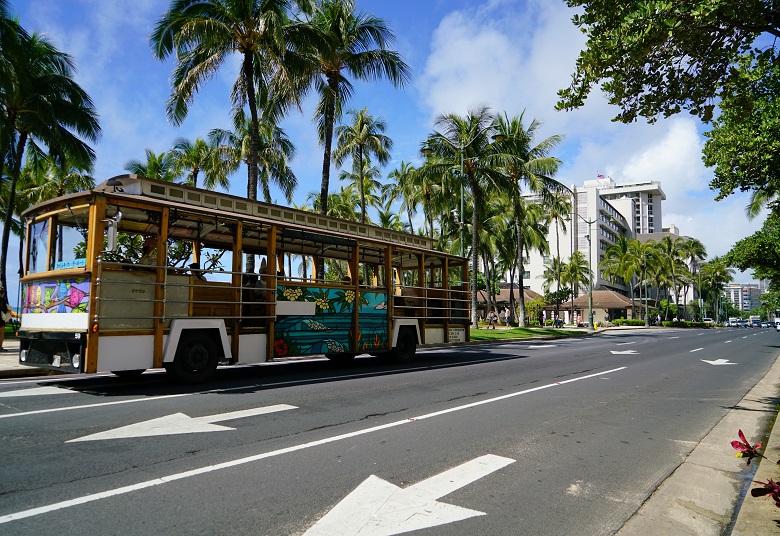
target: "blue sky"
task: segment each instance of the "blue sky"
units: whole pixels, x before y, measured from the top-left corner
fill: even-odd
[[[555,155],[564,162],[557,178],[566,185],[579,185],[601,173],[617,181],[657,179],[668,197],[663,206],[663,225],[676,224],[683,234],[702,240],[710,256],[725,254],[735,242],[761,227],[762,218],[749,222],[743,213],[748,198],[742,193],[716,203],[708,185],[713,173],[701,162],[704,126],[692,117],[681,115],[649,125],[643,122],[626,125],[610,122],[617,111],[596,91],[582,109],[571,112],[554,111],[557,90],[567,85],[578,53],[586,39],[571,23],[572,12],[562,0],[358,0],[358,9],[384,19],[397,36],[395,47],[414,71],[411,84],[399,91],[387,83],[358,84],[348,108],[364,108],[385,120],[394,145],[392,160],[383,170],[385,175],[404,161],[420,163],[419,145],[432,128],[433,118],[440,113],[463,114],[480,103],[511,116],[526,111],[525,117],[543,121],[541,137],[562,133],[566,139]],[[124,165],[130,159],[143,160],[146,147],[158,153],[169,149],[177,137],[204,137],[214,127],[230,128],[229,92],[238,72],[238,57],[229,62],[196,98],[184,123],[178,128],[166,122],[165,109],[172,63],[154,60],[148,42],[152,28],[169,4],[162,0],[11,0],[11,9],[26,30],[47,35],[59,49],[72,55],[77,65],[77,81],[94,98],[104,136],[95,147],[97,155],[94,173],[97,182],[125,172]],[[292,165],[300,183],[294,202],[304,204],[308,193],[320,190],[322,156],[312,120],[313,102],[308,102],[301,113],[294,112],[282,124],[299,151]],[[246,195],[245,170],[231,177],[231,194]],[[339,188],[336,171],[331,172],[331,190]],[[737,277],[738,282],[749,280],[747,274]]]

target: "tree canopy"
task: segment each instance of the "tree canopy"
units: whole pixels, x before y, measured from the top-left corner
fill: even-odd
[[[660,116],[668,117],[685,109],[708,123],[713,117],[715,102],[724,87],[740,76],[732,69],[742,57],[759,54],[755,47],[759,36],[780,37],[780,8],[775,8],[773,0],[692,0],[688,2],[675,2],[668,0],[643,0],[632,2],[614,2],[606,0],[566,0],[568,5],[583,11],[573,17],[573,21],[588,37],[585,49],[579,55],[570,86],[560,91],[558,109],[570,109],[582,106],[593,87],[600,84],[610,103],[622,108],[615,120],[629,123],[641,116],[653,122]]]

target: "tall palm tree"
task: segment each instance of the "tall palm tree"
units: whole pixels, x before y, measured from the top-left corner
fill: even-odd
[[[346,181],[355,186],[359,193],[360,209],[361,215],[360,219],[361,223],[367,223],[366,216],[366,204],[373,206],[380,206],[380,198],[374,192],[379,191],[382,186],[381,182],[378,180],[381,174],[378,168],[372,166],[368,158],[364,157],[359,171],[357,170],[350,172],[343,170],[339,173],[339,180]]]
[[[341,117],[343,106],[352,94],[353,88],[347,76],[360,80],[376,80],[385,77],[396,87],[404,86],[410,80],[410,69],[397,52],[388,49],[396,37],[382,19],[356,12],[355,0],[321,0],[310,21],[312,27],[316,29],[319,38],[315,46],[309,49],[313,70],[313,82],[319,97],[316,114],[320,140],[324,147],[320,201],[320,212],[326,215],[327,209],[332,145],[335,122]]]
[[[659,253],[661,268],[661,277],[665,285],[669,290],[669,298],[674,293],[675,304],[679,312],[679,298],[683,284],[684,276],[688,270],[684,260],[684,248],[683,250],[684,239],[678,236],[666,235],[657,242],[657,246]],[[668,317],[670,300],[667,300],[667,308],[665,316]]]
[[[176,177],[176,172],[174,168],[174,160],[169,152],[164,151],[158,154],[147,148],[145,151],[146,162],[135,159],[129,160],[124,166],[125,170],[135,174],[168,182],[173,182]]]
[[[695,281],[699,263],[705,259],[706,259],[706,248],[698,239],[692,238],[685,238],[681,247],[683,259],[687,265],[690,277],[687,279],[695,283]],[[687,296],[689,287],[686,283],[683,293],[683,296]]]
[[[409,232],[414,234],[413,216],[419,203],[418,189],[414,185],[414,175],[416,170],[409,162],[401,161],[399,167],[393,170],[388,174],[387,178],[393,180],[383,186],[383,192],[382,196],[383,200],[393,200],[400,199],[400,210],[406,211],[408,222]]]
[[[567,232],[566,222],[570,220],[572,210],[571,194],[568,190],[560,189],[554,189],[558,186],[553,184],[553,188],[547,187],[548,195],[544,196],[544,203],[551,223],[555,226],[556,244],[556,257],[558,261],[557,268],[559,269],[561,265],[560,244],[560,231]],[[558,291],[561,287],[561,277],[559,271],[556,278]]]
[[[275,114],[264,113],[259,117],[257,129],[257,174],[254,182],[248,177],[248,184],[253,184],[256,193],[259,184],[263,199],[267,202],[271,202],[270,186],[271,182],[279,188],[288,203],[292,202],[292,198],[298,183],[297,179],[288,162],[295,157],[296,151],[295,147],[283,129],[277,125],[274,119]],[[221,129],[213,129],[209,134],[210,139],[224,160],[229,163],[228,168],[233,172],[242,161],[249,168],[252,123],[242,109],[233,114],[233,131]]]
[[[488,107],[480,106],[463,116],[452,114],[444,114],[437,117],[434,123],[436,130],[428,136],[425,147],[434,157],[428,160],[420,171],[420,175],[432,181],[446,176],[452,168],[461,167],[463,171],[462,185],[467,186],[471,199],[472,218],[471,223],[471,252],[472,325],[477,326],[477,296],[476,291],[479,254],[479,238],[485,206],[486,192],[507,189],[506,176],[503,172],[503,166],[510,157],[497,151],[497,144],[491,141],[494,118]]]
[[[718,296],[720,296],[725,286],[734,279],[734,269],[729,266],[723,257],[717,256],[701,265],[701,270],[702,286],[709,290],[714,316],[717,316],[717,307],[716,303]]]
[[[346,113],[354,118],[350,124],[339,126],[336,131],[337,141],[337,147],[333,155],[336,165],[340,166],[348,155],[352,157],[353,169],[357,171],[361,203],[361,222],[366,224],[366,205],[363,175],[364,163],[368,162],[370,156],[374,156],[380,164],[386,164],[390,158],[390,151],[393,146],[392,140],[384,134],[387,126],[382,117],[375,119],[367,112],[367,107],[360,110],[351,110]]]
[[[216,141],[212,138],[208,142],[198,137],[194,143],[185,138],[178,138],[174,143],[174,147],[170,152],[174,173],[178,176],[184,176],[184,183],[194,187],[198,187],[198,179],[201,171],[204,175],[203,187],[213,191],[217,186],[227,190],[230,184],[227,176],[232,167],[225,159],[221,158],[222,154]]]
[[[524,209],[522,196],[524,191],[540,194],[545,201],[552,198],[553,192],[568,191],[565,187],[552,178],[560,166],[560,160],[550,155],[553,149],[559,145],[563,138],[559,135],[553,135],[536,143],[535,137],[542,124],[534,118],[528,127],[524,126],[524,112],[518,116],[510,117],[506,115],[496,117],[494,124],[494,132],[497,136],[499,151],[511,156],[505,160],[505,170],[511,185],[511,196],[514,201],[513,219],[516,227],[518,264],[522,265],[521,255],[524,248],[522,241],[524,234],[519,230],[524,223],[523,216],[527,213]],[[525,305],[524,296],[521,291],[519,305],[519,326],[525,327]],[[565,205],[561,201],[555,209],[563,211]],[[520,289],[524,288],[521,280]],[[521,277],[523,270],[519,270]]]
[[[563,283],[568,285],[572,288],[571,311],[572,319],[574,316],[574,301],[579,295],[581,288],[588,288],[592,274],[589,268],[588,261],[583,253],[579,250],[575,250],[571,255],[568,263],[565,263],[562,269],[562,279]]]
[[[166,109],[169,120],[178,126],[186,118],[191,102],[206,81],[214,76],[233,52],[240,54],[242,62],[239,77],[234,84],[231,97],[235,112],[248,105],[250,113],[247,198],[257,200],[259,133],[258,97],[256,85],[260,84],[260,93],[268,93],[271,79],[292,81],[291,77],[285,75],[295,54],[287,54],[292,45],[301,45],[313,36],[305,31],[305,25],[297,24],[290,19],[290,10],[296,8],[305,13],[311,12],[312,0],[171,0],[169,8],[157,23],[150,37],[153,53],[157,59],[164,60],[174,53],[177,62],[172,75],[172,91]]]
[[[8,76],[0,77],[0,178],[4,175],[6,162],[10,164],[6,202],[11,209],[6,211],[0,243],[0,285],[6,287],[6,273],[7,255],[16,197],[16,186],[18,182],[25,149],[43,154],[42,146],[47,147],[49,156],[57,160],[66,160],[83,169],[89,166],[94,159],[94,151],[81,138],[96,142],[100,135],[100,129],[93,103],[90,98],[74,80],[74,66],[70,56],[59,51],[46,39],[37,35],[27,36],[16,23],[7,18],[7,7],[4,3],[0,8],[0,52],[2,69]]]
[[[635,311],[635,307],[633,287],[632,281],[637,272],[638,266],[630,246],[631,240],[627,239],[625,235],[620,234],[617,241],[609,246],[605,249],[603,258],[599,264],[599,267],[608,278],[620,278],[629,289],[632,306],[632,312]]]

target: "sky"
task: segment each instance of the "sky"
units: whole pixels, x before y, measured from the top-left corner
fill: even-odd
[[[556,178],[566,186],[578,185],[601,174],[618,181],[659,180],[667,198],[663,205],[663,226],[676,225],[682,234],[701,240],[710,257],[727,253],[736,242],[760,229],[763,219],[748,220],[744,212],[749,198],[743,193],[715,202],[716,193],[708,187],[714,173],[702,163],[701,152],[707,127],[693,117],[681,114],[649,125],[643,120],[628,125],[610,121],[619,112],[596,90],[581,110],[556,112],[557,91],[569,84],[579,50],[585,45],[585,36],[570,22],[574,12],[561,0],[357,0],[358,10],[384,19],[396,36],[394,47],[412,69],[412,81],[400,90],[387,82],[355,83],[355,91],[346,109],[367,108],[369,113],[386,121],[394,146],[390,163],[382,169],[385,176],[403,161],[421,165],[420,144],[433,129],[434,117],[445,112],[461,115],[482,104],[510,117],[525,112],[526,123],[532,118],[543,122],[537,141],[556,133],[565,137],[554,155],[563,162]],[[160,62],[153,57],[149,43],[150,32],[169,5],[165,0],[10,0],[10,11],[27,31],[46,35],[61,51],[72,55],[77,67],[76,81],[94,99],[103,135],[94,148],[97,155],[93,173],[97,182],[126,172],[123,167],[131,159],[144,161],[147,147],[157,153],[170,149],[177,138],[205,138],[212,128],[231,128],[229,94],[240,65],[238,57],[231,58],[197,95],[184,122],[178,128],[167,121],[165,113],[173,61]],[[281,124],[298,151],[291,164],[299,183],[293,203],[303,205],[308,194],[320,190],[322,156],[313,121],[314,100],[308,99],[301,112],[295,111]],[[243,169],[231,177],[230,193],[246,196],[246,173]],[[335,171],[331,171],[331,192],[341,187]],[[736,283],[749,282],[751,275],[737,273]],[[272,193],[276,202],[286,204],[278,191]],[[9,265],[9,276],[18,269]]]

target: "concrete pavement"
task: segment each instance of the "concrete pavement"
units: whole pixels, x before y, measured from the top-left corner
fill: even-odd
[[[731,534],[741,536],[759,536],[779,534],[780,511],[771,499],[751,497],[748,490],[756,486],[751,480],[780,479],[780,468],[774,462],[780,459],[780,425],[775,422],[780,401],[780,355],[770,370],[726,416],[720,421],[666,480],[655,491],[617,534],[621,536],[644,536],[649,534],[671,536],[702,536]],[[51,371],[18,364],[19,340],[8,337],[2,346],[8,351],[0,352],[0,379],[56,374]],[[769,459],[759,463],[755,476],[746,468],[744,459],[736,458],[730,443],[735,439],[741,428],[752,445],[763,439]]]

